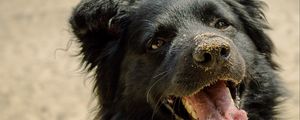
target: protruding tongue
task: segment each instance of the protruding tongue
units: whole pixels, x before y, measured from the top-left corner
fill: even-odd
[[[234,103],[229,90],[223,81],[219,81],[218,83],[208,88],[206,88],[198,93],[192,96],[183,97],[182,101],[185,106],[187,110],[192,116],[194,119],[201,120],[247,120],[247,113],[243,110],[241,110],[235,107]]]

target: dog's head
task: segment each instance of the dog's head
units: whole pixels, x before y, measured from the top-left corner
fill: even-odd
[[[242,119],[247,117],[245,111],[236,109],[233,104],[238,105],[240,94],[239,92],[244,88],[239,83],[247,84],[246,78],[249,66],[253,66],[258,55],[263,55],[272,67],[277,67],[271,62],[272,43],[266,35],[263,30],[267,28],[261,8],[262,3],[256,0],[165,0],[133,1],[126,0],[122,1],[108,0],[89,0],[87,1],[82,1],[76,8],[70,21],[75,34],[79,39],[83,56],[83,61],[89,70],[96,69],[96,83],[95,90],[99,96],[99,100],[103,109],[121,109],[124,111],[137,111],[145,109],[141,105],[148,107],[160,114],[171,115],[175,117],[186,119],[191,118],[197,119],[212,118],[231,118]],[[129,110],[129,106],[134,107]]]

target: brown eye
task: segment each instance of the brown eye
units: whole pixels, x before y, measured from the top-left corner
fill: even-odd
[[[158,49],[164,45],[165,44],[165,40],[161,38],[158,38],[158,39],[151,42],[149,46],[149,49],[154,50]]]
[[[218,29],[225,29],[229,27],[230,25],[226,20],[222,19],[220,20],[219,20],[216,22],[214,27]]]

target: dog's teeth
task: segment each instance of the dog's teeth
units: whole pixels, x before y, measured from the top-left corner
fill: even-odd
[[[169,104],[173,104],[174,102],[171,98],[167,98],[167,101]]]
[[[185,107],[185,108],[189,114],[190,114],[193,119],[197,120],[198,118],[196,113],[191,105],[184,99],[182,99],[182,102]]]
[[[235,104],[238,109],[240,109],[240,100],[241,102],[240,98],[239,94],[240,95],[238,88],[236,86],[235,91],[235,96],[236,100],[235,98]]]
[[[237,108],[240,109],[240,98],[237,94],[235,102]]]

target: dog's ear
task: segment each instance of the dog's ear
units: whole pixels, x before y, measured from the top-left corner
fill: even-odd
[[[237,14],[243,25],[243,27],[256,46],[258,51],[265,55],[268,61],[275,70],[279,67],[272,60],[272,54],[274,51],[274,47],[273,43],[270,38],[265,32],[266,29],[270,29],[270,27],[269,27],[263,11],[266,6],[267,6],[263,1],[257,0],[226,0],[229,5],[232,6],[233,11]]]
[[[78,39],[81,46],[81,54],[83,54],[83,62],[86,66],[88,70],[91,70],[101,63],[103,59],[104,59],[116,49],[116,44],[119,40],[122,29],[122,25],[124,25],[126,21],[126,13],[120,9],[119,3],[114,0],[82,0],[75,8],[69,21],[71,25],[73,32]]]

